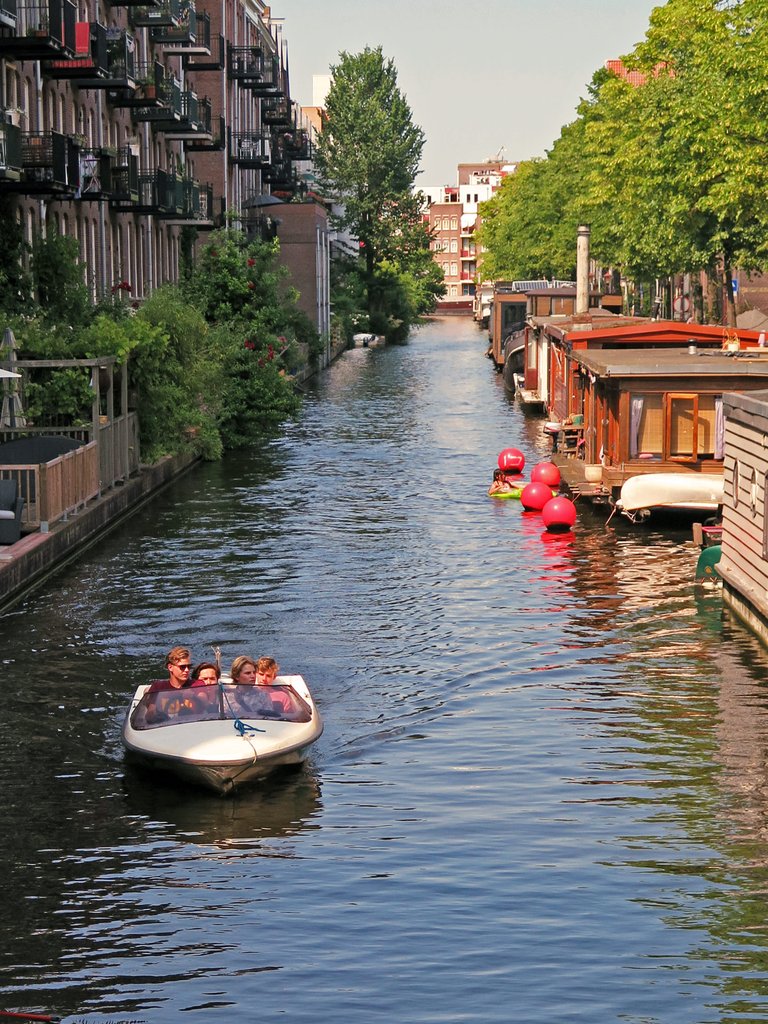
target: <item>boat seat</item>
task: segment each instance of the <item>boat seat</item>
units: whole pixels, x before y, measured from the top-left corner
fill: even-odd
[[[18,496],[16,480],[1,479],[0,484],[0,545],[12,544],[19,540],[21,535],[21,521],[24,504],[24,499]]]

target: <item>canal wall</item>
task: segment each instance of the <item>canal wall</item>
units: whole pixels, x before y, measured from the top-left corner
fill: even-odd
[[[89,503],[81,510],[54,524],[48,533],[36,532],[23,537],[15,544],[0,548],[0,610],[4,610],[43,582],[50,573],[77,557],[84,549],[120,524],[127,516],[135,514],[145,502],[169,485],[180,475],[190,469],[198,460],[195,456],[166,457],[156,465],[142,467],[139,474]]]

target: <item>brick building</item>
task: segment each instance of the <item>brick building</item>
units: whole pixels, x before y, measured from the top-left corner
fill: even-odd
[[[507,174],[514,172],[516,165],[497,161],[459,164],[457,170],[457,184],[453,186],[422,187],[425,198],[424,216],[433,237],[432,245],[433,257],[443,271],[447,294],[438,304],[438,312],[471,312],[477,286],[482,282],[479,261],[482,255],[475,242],[475,231],[479,222],[479,204],[491,198]]]
[[[132,298],[141,299],[161,283],[178,280],[180,248],[231,216],[252,234],[274,236],[278,227],[273,205],[303,194],[303,174],[311,157],[311,129],[290,95],[286,50],[281,27],[262,0],[157,0],[139,5],[130,0],[0,0],[0,200],[8,201],[28,243],[51,226],[78,240],[87,283],[94,300],[126,281]],[[317,238],[315,214],[290,217],[307,225],[313,247]],[[327,325],[327,308],[317,321],[321,330]]]

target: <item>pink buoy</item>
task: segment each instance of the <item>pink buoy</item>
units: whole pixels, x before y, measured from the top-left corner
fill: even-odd
[[[541,482],[552,488],[558,488],[561,481],[560,471],[556,465],[550,462],[544,462],[536,465],[531,472],[531,482]]]
[[[564,532],[570,530],[576,522],[577,515],[574,503],[566,497],[559,496],[550,499],[542,508],[542,518],[546,529],[552,532]]]
[[[497,462],[499,468],[509,473],[521,473],[525,465],[525,458],[522,452],[515,448],[508,448],[499,453]]]
[[[541,482],[531,482],[524,487],[520,496],[520,500],[524,509],[528,511],[541,511],[547,503],[553,501],[551,488]]]

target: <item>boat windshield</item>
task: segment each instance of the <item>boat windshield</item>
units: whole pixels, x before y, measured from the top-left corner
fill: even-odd
[[[199,722],[223,720],[280,720],[288,722],[309,722],[312,716],[311,707],[290,686],[282,684],[264,686],[244,684],[224,683],[182,688],[161,689],[145,693],[132,713],[130,721],[133,728],[139,730]]]

